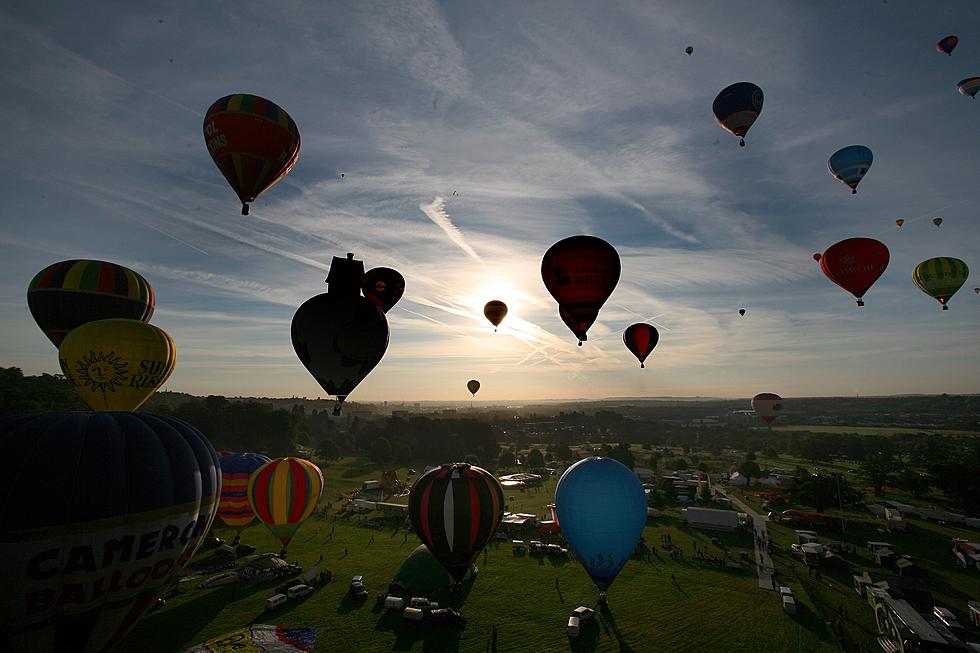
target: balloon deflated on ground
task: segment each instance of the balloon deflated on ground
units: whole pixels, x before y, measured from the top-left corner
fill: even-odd
[[[578,559],[601,592],[605,592],[631,556],[640,540],[647,518],[647,501],[638,477],[620,462],[610,458],[591,457],[579,461],[567,469],[558,481],[555,500],[557,517],[563,534]]]
[[[634,354],[641,364],[641,368],[645,367],[645,360],[657,345],[659,340],[659,333],[657,329],[651,325],[643,323],[636,323],[627,327],[623,334],[624,345]]]
[[[471,393],[471,395],[475,395],[479,390],[481,386],[480,382],[477,380],[471,380],[467,382],[467,388]]]
[[[759,417],[771,425],[774,419],[780,414],[783,407],[783,401],[781,397],[773,393],[760,393],[753,397],[751,404],[753,409]]]
[[[600,309],[616,287],[621,273],[620,259],[616,250],[608,242],[593,236],[579,235],[564,239],[551,246],[542,259],[541,272],[544,284],[559,306],[559,313],[562,319],[579,340],[579,345],[587,339],[587,332],[597,318]]]
[[[317,465],[304,459],[287,457],[276,459],[266,463],[251,475],[247,487],[248,502],[255,514],[282,543],[281,557],[286,555],[289,542],[306,519],[313,513],[323,488],[323,474]]]
[[[237,545],[242,531],[255,520],[255,514],[248,501],[247,490],[251,474],[271,460],[268,456],[255,453],[231,453],[221,457],[219,451],[222,484],[217,515],[227,526],[237,532],[233,545]]]
[[[764,97],[762,89],[752,82],[738,82],[723,89],[714,100],[712,108],[716,122],[725,130],[740,138],[739,145],[745,147],[744,136],[759,116],[763,107]]]
[[[458,584],[462,581],[474,561],[496,533],[504,512],[504,499],[502,487],[495,477],[482,468],[463,463],[441,465],[418,478],[409,495],[409,516],[415,531],[423,543],[447,570]]]
[[[386,314],[404,295],[405,285],[405,279],[398,271],[386,267],[372,268],[364,275],[361,286],[364,296],[373,302]]]
[[[828,159],[828,169],[831,175],[852,189],[852,194],[856,194],[858,185],[869,170],[873,162],[873,152],[864,145],[851,145],[837,151]]]
[[[948,310],[947,302],[967,280],[969,273],[969,269],[966,263],[959,259],[951,257],[937,257],[919,263],[913,270],[912,277],[914,284],[925,293],[936,299],[942,306],[942,310]]]
[[[491,300],[484,305],[484,315],[495,328],[495,332],[499,325],[506,316],[508,312],[508,308],[504,302],[497,300]]]
[[[114,263],[96,260],[73,260],[55,263],[38,272],[30,283],[28,291],[28,305],[35,320],[44,333],[57,347],[70,331],[87,322],[112,318],[124,318],[148,322],[152,317],[155,303],[153,291],[146,279],[131,269]]]
[[[66,336],[59,349],[59,359],[62,370],[88,405],[95,411],[135,411],[166,382],[175,367],[177,356],[175,344],[168,334],[156,326],[135,320],[121,319],[107,319],[87,323],[75,329]]]
[[[361,281],[364,275],[362,262],[354,259],[352,253],[345,259],[334,257],[327,280],[329,292],[313,297],[300,306],[293,318],[291,328],[292,343],[299,359],[324,390],[338,399],[334,414],[339,415],[345,399],[382,359],[388,345],[389,333],[387,321],[381,309],[370,300],[360,295]]]
[[[824,252],[820,261],[821,270],[830,280],[856,297],[858,306],[864,306],[863,296],[884,272],[889,262],[889,251],[883,243],[874,239],[866,238],[850,238],[834,244]]]
[[[0,519],[4,532],[0,571],[4,586],[4,600],[0,602],[0,650],[16,653],[92,653],[112,649],[188,563],[214,519],[220,486],[217,454],[203,435],[188,423],[174,417],[149,414],[72,412],[0,417],[0,447],[14,464],[0,478]]]
[[[215,101],[206,113],[203,126],[204,139],[210,155],[242,202],[242,215],[248,215],[249,203],[255,201],[260,195],[284,177],[297,161],[300,147],[300,137],[297,126],[284,110],[269,100],[251,94],[232,94]]]

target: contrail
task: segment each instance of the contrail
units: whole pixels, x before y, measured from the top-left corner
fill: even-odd
[[[452,222],[450,217],[445,210],[445,199],[437,195],[431,204],[419,204],[420,210],[435,224],[442,229],[452,242],[453,242],[471,257],[477,261],[481,260],[479,256],[465,240],[462,234],[459,230]]]

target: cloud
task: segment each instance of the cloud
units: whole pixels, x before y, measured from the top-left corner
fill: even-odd
[[[474,259],[479,261],[480,257],[466,241],[459,229],[453,224],[451,219],[445,209],[445,199],[440,196],[436,196],[432,202],[428,204],[420,204],[419,209],[435,224],[441,229],[452,242]]]

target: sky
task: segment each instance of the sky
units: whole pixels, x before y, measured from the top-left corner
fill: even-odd
[[[26,374],[59,373],[56,352],[27,311],[26,286],[37,271],[64,258],[96,258],[128,265],[148,278],[158,297],[153,323],[171,333],[180,354],[166,390],[233,396],[326,396],[292,351],[289,324],[298,305],[322,291],[331,258],[352,252],[366,267],[392,266],[406,277],[406,295],[387,315],[391,336],[384,359],[350,396],[353,401],[464,400],[468,379],[481,380],[480,400],[677,396],[750,397],[762,391],[791,396],[980,393],[980,221],[979,103],[957,93],[958,80],[980,74],[980,5],[975,2],[647,2],[253,2],[91,3],[10,1],[0,6],[0,122],[5,125],[0,164],[0,365],[20,367]],[[248,217],[207,153],[202,132],[204,111],[219,97],[240,91],[272,99],[293,117],[303,138],[298,162],[288,176],[255,202]],[[579,233],[610,241],[622,258],[622,278],[581,348],[562,322],[540,276],[541,257],[552,243]],[[824,277],[810,255],[855,235],[878,238],[890,249],[891,263],[858,309],[853,297]],[[765,106],[742,147],[713,121],[711,103],[722,87],[751,80],[765,91]],[[910,282],[914,265],[933,256],[961,257],[975,272],[945,310]],[[827,173],[826,160],[835,150],[850,144],[867,144],[876,157],[856,196]],[[657,325],[662,338],[643,370],[622,343],[624,327],[644,320]],[[504,300],[511,310],[496,334],[481,313],[490,299]],[[950,33],[961,39],[951,58],[935,52],[935,42]]]

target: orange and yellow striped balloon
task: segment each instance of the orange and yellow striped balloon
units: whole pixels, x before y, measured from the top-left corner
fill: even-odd
[[[323,488],[323,475],[318,466],[307,460],[290,457],[285,457],[270,461],[255,471],[250,477],[247,492],[249,504],[256,515],[282,543],[284,556],[289,542],[302,524],[313,513]]]

